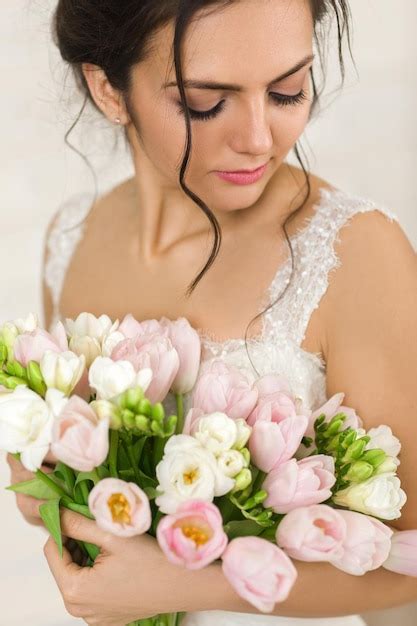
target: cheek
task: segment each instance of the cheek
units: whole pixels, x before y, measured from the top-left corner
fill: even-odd
[[[296,110],[286,112],[277,118],[276,124],[274,124],[273,135],[275,144],[279,149],[283,151],[287,150],[293,146],[303,133],[307,125],[309,118],[310,105],[307,103],[301,106]]]

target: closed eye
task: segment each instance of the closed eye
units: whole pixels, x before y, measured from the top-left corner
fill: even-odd
[[[269,93],[275,104],[281,107],[290,106],[294,106],[307,99],[306,92],[302,89],[298,94],[292,95],[281,94],[273,92]],[[191,119],[204,121],[215,118],[218,114],[224,110],[225,100],[222,100],[213,108],[207,111],[198,111],[188,108],[189,114]],[[181,102],[177,102],[179,113],[184,114],[184,108]]]

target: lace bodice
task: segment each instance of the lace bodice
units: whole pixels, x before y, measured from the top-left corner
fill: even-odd
[[[391,220],[399,219],[394,212],[367,199],[338,190],[322,188],[313,214],[291,238],[294,255],[294,273],[291,280],[291,257],[289,251],[285,261],[277,271],[259,307],[259,313],[277,299],[290,281],[289,287],[282,298],[263,315],[263,326],[259,335],[248,339],[247,343],[250,357],[260,375],[272,372],[280,372],[286,375],[295,394],[302,398],[307,407],[317,406],[325,401],[325,365],[322,355],[305,351],[301,347],[311,315],[318,306],[328,286],[331,274],[341,264],[334,250],[340,229],[357,213],[375,210],[382,212]],[[53,323],[60,318],[59,303],[67,269],[76,248],[84,233],[85,219],[90,209],[91,199],[88,194],[78,194],[62,205],[56,217],[47,242],[47,260],[44,270],[46,283],[50,289],[53,305]],[[244,368],[255,377],[255,373],[247,355],[243,338],[218,341],[214,336],[199,330],[202,343],[202,361],[218,356],[239,368]]]
[[[340,229],[357,213],[378,210],[390,220],[399,220],[395,213],[367,199],[338,190],[322,188],[313,215],[291,239],[294,255],[294,271],[289,287],[282,298],[264,314],[262,330],[258,336],[249,338],[247,343],[250,357],[260,376],[272,372],[284,375],[290,383],[294,395],[300,397],[307,408],[315,409],[326,401],[326,367],[322,355],[308,352],[301,347],[311,315],[318,306],[328,287],[332,272],[341,265],[334,249]],[[61,318],[59,304],[66,272],[74,252],[83,235],[86,217],[90,208],[91,198],[86,194],[80,194],[73,197],[60,208],[47,242],[48,255],[45,270],[45,281],[51,291],[53,306],[53,323]],[[278,618],[271,616],[216,611],[191,613],[186,616],[183,626],[296,626],[306,625],[311,626],[364,626],[363,620],[358,616],[323,619]],[[209,359],[220,357],[229,363],[245,370],[254,380],[257,376],[247,355],[244,339],[231,339],[223,341],[198,329],[202,343],[202,367]],[[288,249],[288,256],[276,273],[259,307],[259,313],[279,297],[290,280],[291,270],[291,257]],[[167,410],[176,410],[172,396],[167,402]],[[186,395],[183,408],[188,409],[190,397]]]

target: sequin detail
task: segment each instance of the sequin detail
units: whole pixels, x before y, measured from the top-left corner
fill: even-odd
[[[289,250],[285,262],[281,264],[262,300],[258,312],[262,312],[281,295],[289,281],[289,286],[283,297],[263,315],[263,323],[261,332],[247,341],[250,357],[256,368],[256,377],[246,351],[244,337],[220,340],[213,335],[198,329],[202,344],[202,363],[217,357],[239,368],[246,370],[253,378],[273,372],[286,376],[295,395],[300,397],[308,408],[319,406],[326,401],[325,364],[321,354],[308,352],[301,348],[311,315],[318,306],[328,287],[331,274],[341,265],[333,247],[339,240],[340,229],[356,214],[376,210],[384,214],[391,221],[399,219],[395,213],[371,200],[335,189],[320,188],[320,195],[313,214],[291,238],[294,255],[294,272],[291,279],[291,256]],[[59,303],[66,272],[74,252],[83,234],[83,224],[65,233],[65,229],[81,221],[88,214],[89,201],[86,193],[74,197],[62,207],[50,235],[48,243],[49,256],[45,269],[45,281],[51,290],[54,307],[53,322],[60,320]],[[175,411],[175,405],[172,398],[168,403],[168,409]],[[185,410],[189,407],[190,397],[186,395],[184,399]]]

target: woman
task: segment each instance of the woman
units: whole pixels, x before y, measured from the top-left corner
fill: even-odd
[[[356,408],[367,428],[383,423],[389,424],[404,444],[400,474],[408,499],[401,518],[391,525],[397,529],[417,528],[417,483],[411,453],[417,430],[414,378],[417,367],[417,264],[414,250],[391,211],[337,189],[306,171],[297,144],[319,99],[312,66],[320,57],[312,43],[319,43],[326,18],[337,17],[340,55],[349,15],[346,1],[294,0],[177,1],[59,0],[54,23],[56,40],[64,59],[71,64],[83,92],[109,121],[122,125],[132,153],[136,174],[91,205],[85,196],[74,198],[58,212],[49,229],[45,254],[45,324],[86,311],[121,318],[129,311],[138,319],[185,316],[201,333],[204,360],[216,355],[261,374],[280,370],[309,407],[318,406],[337,391],[346,391],[345,404]],[[91,624],[117,626],[158,613],[187,610],[184,626],[259,624],[358,626],[364,622],[357,614],[417,600],[416,581],[381,569],[358,578],[323,563],[297,563],[298,579],[288,600],[276,606],[274,616],[261,615],[227,586],[217,563],[196,574],[169,564],[149,535],[127,540],[109,537],[91,521],[65,510],[61,518],[65,536],[100,544],[103,551],[94,567],[81,569],[66,550],[63,563],[51,538],[44,550],[69,612]],[[28,521],[38,523],[38,502],[22,496],[17,502]],[[9,456],[14,482],[23,480],[21,467]],[[284,160],[294,148],[302,169],[289,166]],[[209,246],[210,224],[215,235],[212,251]]]

